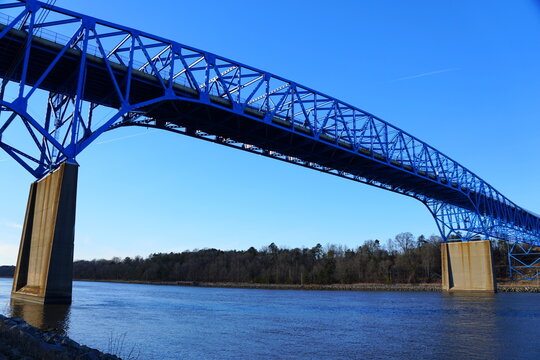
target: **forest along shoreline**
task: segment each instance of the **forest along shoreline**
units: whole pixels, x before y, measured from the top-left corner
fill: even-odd
[[[74,262],[74,280],[116,282],[162,285],[265,289],[302,290],[379,291],[441,291],[441,238],[435,235],[414,237],[411,233],[405,232],[397,235],[383,244],[378,240],[369,240],[355,248],[330,244],[323,246],[319,244],[311,248],[280,248],[274,242],[257,250],[253,246],[246,250],[233,250],[205,249],[172,253],[154,253],[145,258],[139,257],[113,258],[109,260],[79,260]],[[508,278],[508,243],[501,241],[492,243],[494,272],[500,292],[539,292],[539,282],[510,282]],[[0,276],[12,275],[15,267],[0,267]]]
[[[139,257],[113,258],[109,260],[80,260],[74,262],[74,278],[88,280],[119,280],[131,282],[178,284],[220,284],[219,286],[251,287],[258,288],[293,288],[334,289],[338,287],[344,290],[359,283],[364,289],[367,284],[377,284],[377,288],[392,289],[399,287],[407,289],[415,285],[415,289],[441,287],[441,237],[433,235],[427,238],[422,235],[416,238],[410,233],[400,233],[384,244],[377,240],[370,240],[355,248],[333,244],[296,248],[279,247],[274,243],[259,249],[234,250],[205,249],[172,253],[154,253],[145,258]],[[493,261],[495,277],[500,281],[508,280],[507,242],[493,242]]]

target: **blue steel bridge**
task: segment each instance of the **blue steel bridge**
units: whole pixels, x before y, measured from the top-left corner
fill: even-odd
[[[465,167],[414,136],[361,109],[289,80],[238,62],[139,30],[115,24],[34,0],[22,1],[8,0],[0,4],[0,147],[35,177],[42,178],[66,161],[72,161],[104,132],[127,126],[158,128],[251,152],[342,177],[412,197],[422,202],[432,214],[444,240],[498,239],[540,246],[540,217],[518,206]],[[35,108],[42,110],[38,115],[30,112]]]

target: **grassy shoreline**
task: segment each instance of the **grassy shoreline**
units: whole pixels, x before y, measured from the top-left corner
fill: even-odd
[[[77,279],[77,281],[118,283],[169,286],[203,287],[216,288],[262,289],[275,290],[313,290],[336,291],[391,291],[406,292],[411,291],[434,292],[442,292],[441,283],[419,284],[381,284],[373,283],[351,284],[331,284],[327,285],[313,284],[306,285],[294,284],[275,284],[241,283],[209,282],[194,282],[180,281],[176,282],[166,281],[148,281],[126,280],[100,280]],[[517,292],[540,293],[540,282],[519,283],[504,281],[499,281],[497,287],[499,292]]]

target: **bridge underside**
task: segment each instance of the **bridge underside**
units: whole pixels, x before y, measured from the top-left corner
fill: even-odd
[[[352,147],[322,134],[315,140],[309,128],[279,117],[267,118],[264,112],[246,106],[241,115],[231,111],[235,105],[225,98],[209,95],[209,102],[202,101],[197,91],[175,83],[173,89],[178,100],[161,101],[136,109],[147,117],[155,119],[157,124],[173,123],[187,128],[191,132],[200,131],[252,145],[326,167],[349,173],[372,182],[383,184],[400,193],[439,200],[470,210],[476,211],[468,196],[459,190],[457,184],[448,185],[447,181],[426,173],[422,176],[396,161],[390,162],[365,148],[354,152]],[[115,89],[103,60],[87,54],[87,71],[83,95],[85,101],[118,109],[122,104],[115,91],[104,92],[104,89]],[[41,89],[71,96],[76,94],[81,52],[72,49],[67,51],[55,67],[40,85]],[[18,82],[23,71],[22,64],[18,59],[27,34],[22,31],[10,30],[9,34],[0,39],[0,76]],[[61,50],[63,46],[47,40],[36,38],[32,43],[26,83],[31,86],[37,81]],[[165,92],[155,77],[133,69],[130,85],[130,103],[135,104],[147,102],[162,97]],[[119,86],[127,84],[127,68],[119,64],[112,65]]]
[[[224,139],[264,149],[266,153],[274,152],[297,159],[313,168],[324,168],[343,173],[349,178],[417,198],[429,206],[426,202],[431,199],[509,224],[514,228],[520,227],[527,232],[533,231],[532,225],[513,224],[519,217],[526,215],[523,210],[509,211],[507,205],[492,199],[477,187],[469,188],[432,170],[416,168],[395,158],[387,159],[374,145],[375,139],[355,149],[350,143],[328,135],[333,132],[314,132],[312,124],[300,123],[282,115],[272,115],[246,103],[241,105],[224,96],[217,96],[201,88],[186,86],[164,78],[160,80],[156,76],[94,55],[86,54],[84,70],[85,74],[82,88],[80,82],[82,51],[76,48],[64,49],[63,45],[35,36],[31,42],[24,83],[30,87],[39,82],[39,89],[66,96],[77,97],[86,102],[119,110],[125,105],[120,97],[120,93],[128,94],[126,99],[133,111],[153,120],[156,127],[170,130],[172,124],[185,128],[187,135],[203,132]],[[11,29],[0,40],[0,77],[19,83],[24,73],[23,55],[28,35],[26,31]],[[83,140],[93,136],[90,129],[84,129]],[[59,55],[58,61],[54,67],[49,67]],[[406,151],[403,143],[400,148],[393,150]],[[507,236],[499,231],[498,236]],[[0,24],[0,31],[6,26]],[[165,91],[164,85],[171,87]],[[483,232],[488,230],[484,225]],[[114,83],[111,77],[114,73]]]

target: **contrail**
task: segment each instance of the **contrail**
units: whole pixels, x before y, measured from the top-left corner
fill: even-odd
[[[96,142],[95,145],[105,144],[122,140],[126,139],[140,136],[148,134],[148,132],[143,132],[145,133],[141,133],[130,135],[125,136],[111,139],[99,142]]]
[[[408,76],[392,80],[391,81],[391,82],[407,80],[423,77],[429,76],[437,74],[459,70],[459,68],[446,68],[448,69],[434,70],[436,71],[427,72],[419,74]]]

